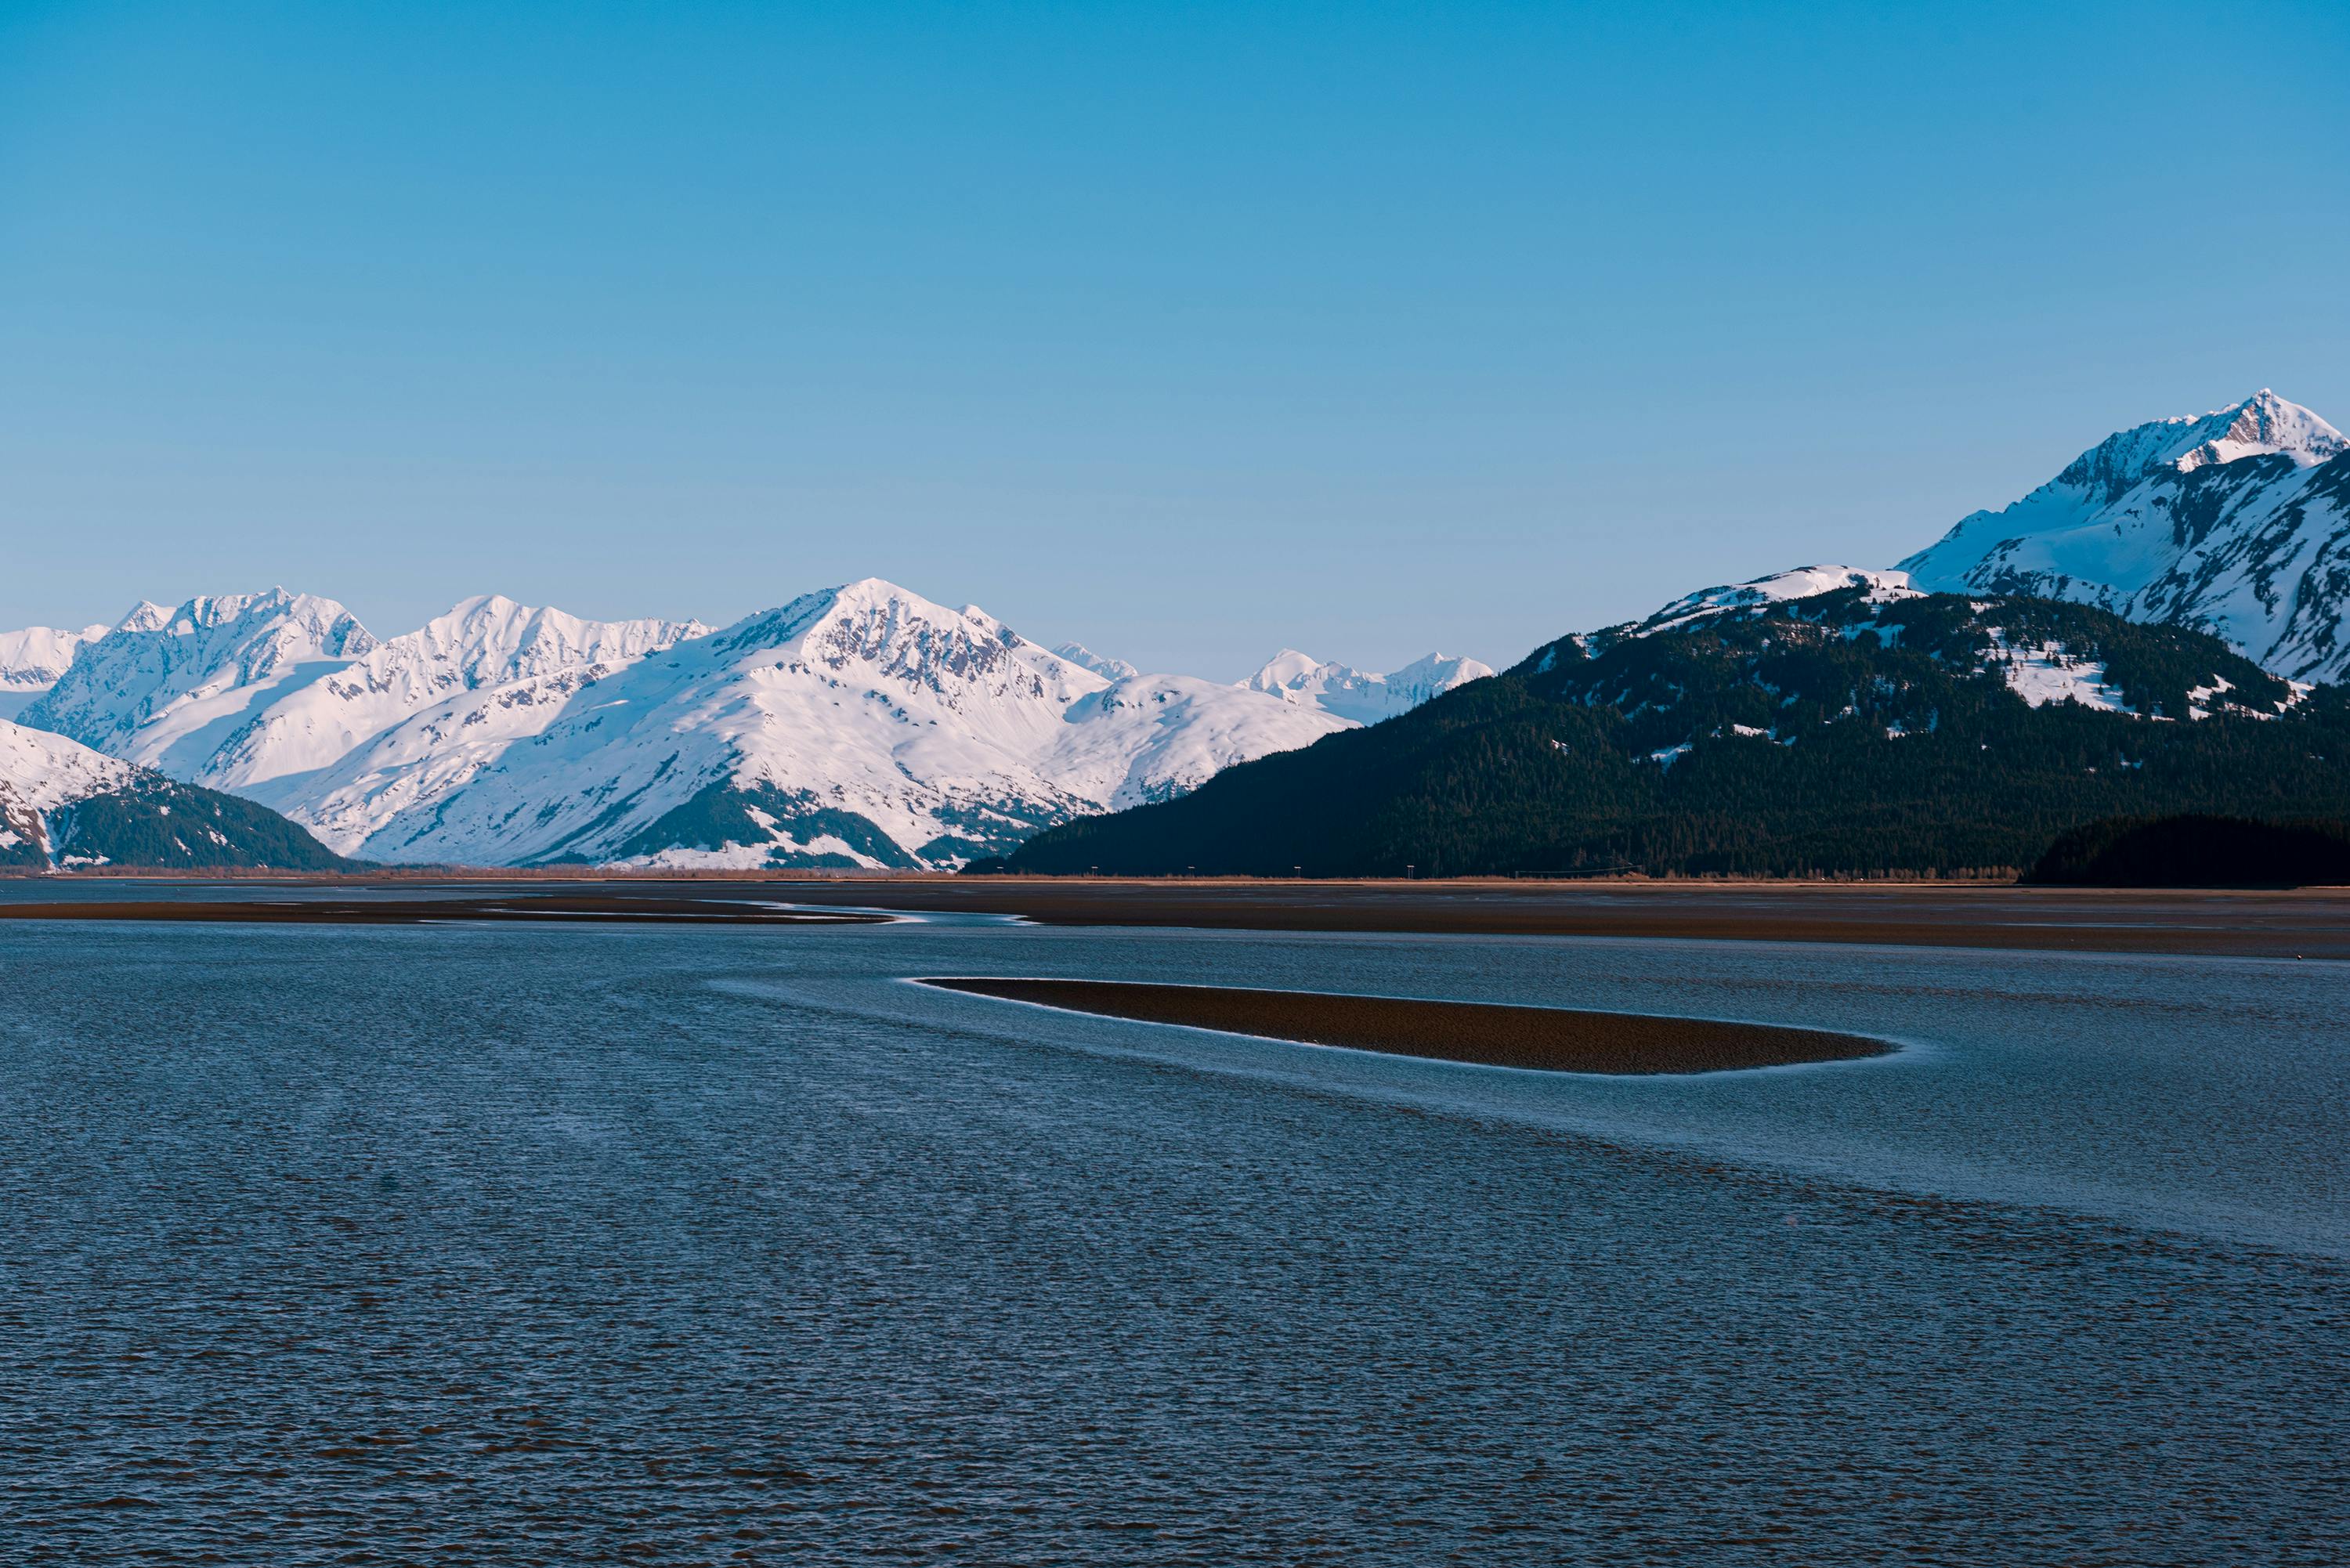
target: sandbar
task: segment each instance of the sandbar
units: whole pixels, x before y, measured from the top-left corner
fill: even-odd
[[[1807,1028],[1593,1011],[1265,990],[1059,979],[925,976],[918,983],[946,990],[1100,1015],[1443,1061],[1536,1070],[1619,1075],[1679,1075],[1859,1059],[1885,1055],[1896,1048],[1882,1039]]]

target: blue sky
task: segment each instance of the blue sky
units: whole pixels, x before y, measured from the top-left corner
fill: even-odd
[[[284,584],[339,597],[386,635],[481,590],[595,614],[736,615],[866,574],[1155,667],[1232,679],[1284,643],[1378,669],[1439,647],[1504,662],[1558,632],[1630,616],[1689,588],[1821,559],[1887,564],[1975,507],[2011,501],[2114,427],[2227,402],[2265,385],[2350,425],[2350,7],[1574,5],[24,5],[0,2],[0,626],[114,618],[132,601]]]

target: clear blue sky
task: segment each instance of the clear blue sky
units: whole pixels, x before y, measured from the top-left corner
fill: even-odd
[[[2265,384],[2350,425],[2350,5],[2061,6],[1023,5],[31,5],[0,3],[0,626],[114,618],[132,601],[283,583],[342,599],[386,635],[481,590],[590,613],[735,616],[834,581],[873,574],[1158,668],[1232,678],[1284,642],[1378,669],[1440,647],[1503,662],[1557,632],[1634,615],[1687,588],[1816,560],[1889,563],[1974,507],[2010,501],[2114,427],[2234,400]]]

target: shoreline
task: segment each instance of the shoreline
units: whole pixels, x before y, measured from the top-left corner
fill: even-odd
[[[2350,888],[2167,891],[1935,883],[1527,882],[1509,879],[1398,882],[806,876],[521,877],[486,872],[465,876],[320,877],[98,876],[0,881],[0,918],[284,920],[306,923],[407,923],[424,919],[609,919],[628,915],[704,923],[806,924],[831,918],[883,919],[872,911],[1014,918],[1045,926],[1170,928],[1310,933],[1603,937],[2350,961]],[[758,908],[775,901],[801,906],[791,912]]]
[[[515,898],[426,898],[358,900],[182,900],[0,902],[0,919],[310,924],[315,925],[415,925],[450,921],[602,923],[638,921],[672,925],[865,925],[891,923],[893,916],[846,910],[786,910],[716,898],[530,896]]]
[[[1336,1047],[1435,1061],[1539,1071],[1633,1075],[1676,1075],[1879,1058],[1898,1050],[1893,1042],[1827,1030],[1586,1010],[1365,996],[1304,992],[1078,980],[1001,977],[916,977],[912,982],[927,988],[1097,1016],[1208,1030],[1305,1045]]]

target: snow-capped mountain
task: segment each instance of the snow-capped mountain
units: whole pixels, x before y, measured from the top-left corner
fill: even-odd
[[[75,631],[50,628],[31,628],[0,633],[0,721],[13,721],[25,708],[51,688],[69,665],[78,646],[104,635],[109,628],[101,623]]]
[[[1053,651],[1060,657],[1113,680],[1132,677],[1142,673],[1138,667],[1125,660],[1096,654],[1082,644],[1071,641],[1057,645]]]
[[[1180,794],[1231,763],[1310,742],[1347,722],[1260,694],[1173,675],[1107,679],[1026,640],[977,609],[950,610],[883,581],[868,579],[804,597],[618,668],[576,667],[470,691],[425,707],[318,773],[255,787],[338,848],[374,859],[518,864],[564,860],[681,865],[915,867],[998,852],[1038,828],[1082,814]]]
[[[666,864],[909,866],[957,864],[1073,815],[1180,794],[1230,763],[1305,743],[1351,721],[1269,694],[1046,651],[972,606],[955,611],[870,578],[753,616],[718,633],[696,621],[594,622],[497,597],[470,599],[418,630],[379,642],[336,602],[284,592],[192,600],[175,611],[148,604],[77,650],[61,678],[24,713],[30,722],[177,777],[251,798],[308,827],[342,854],[407,862],[659,861]]]
[[[143,602],[104,635],[82,644],[56,684],[19,715],[21,722],[183,779],[202,779],[213,759],[267,703],[367,654],[376,641],[349,612],[335,601],[275,588],[265,593],[193,598],[175,609]]]
[[[336,601],[277,589],[263,594],[192,599],[176,610],[144,603],[115,628],[85,644],[48,693],[21,714],[24,720],[117,755],[213,787],[259,794],[255,786],[322,769],[420,709],[463,691],[575,670],[611,668],[709,628],[695,621],[592,622],[494,596],[468,599],[416,631],[380,642]]]
[[[0,863],[21,863],[36,856],[45,863],[50,856],[51,837],[47,819],[49,814],[94,795],[125,788],[136,778],[139,769],[60,736],[0,721]]]
[[[1322,662],[1295,649],[1285,649],[1238,685],[1241,689],[1272,695],[1290,703],[1318,710],[1361,724],[1371,724],[1402,713],[1451,689],[1494,673],[1491,668],[1472,659],[1433,653],[1392,673],[1366,672],[1336,662]]]
[[[1918,587],[1930,591],[2028,594],[2092,604],[2142,622],[2175,624],[2214,632],[2278,675],[2311,680],[2339,680],[2350,672],[2350,440],[2314,413],[2265,389],[2241,403],[2201,416],[2163,420],[2116,433],[2076,459],[2054,479],[2002,511],[1974,513],[1931,546],[1899,564]]]
[[[356,747],[421,712],[471,692],[520,682],[563,683],[593,679],[712,628],[696,620],[636,619],[612,622],[588,621],[553,608],[525,607],[501,595],[469,598],[417,630],[379,642],[360,657],[273,701],[216,748],[197,774],[206,784],[265,798],[302,799],[298,780],[343,760]],[[289,790],[263,787],[281,780],[296,781]]]
[[[53,733],[0,720],[0,866],[43,867],[106,865],[183,867],[255,867],[314,869],[339,863],[315,838],[278,815],[247,800],[182,784]]]

